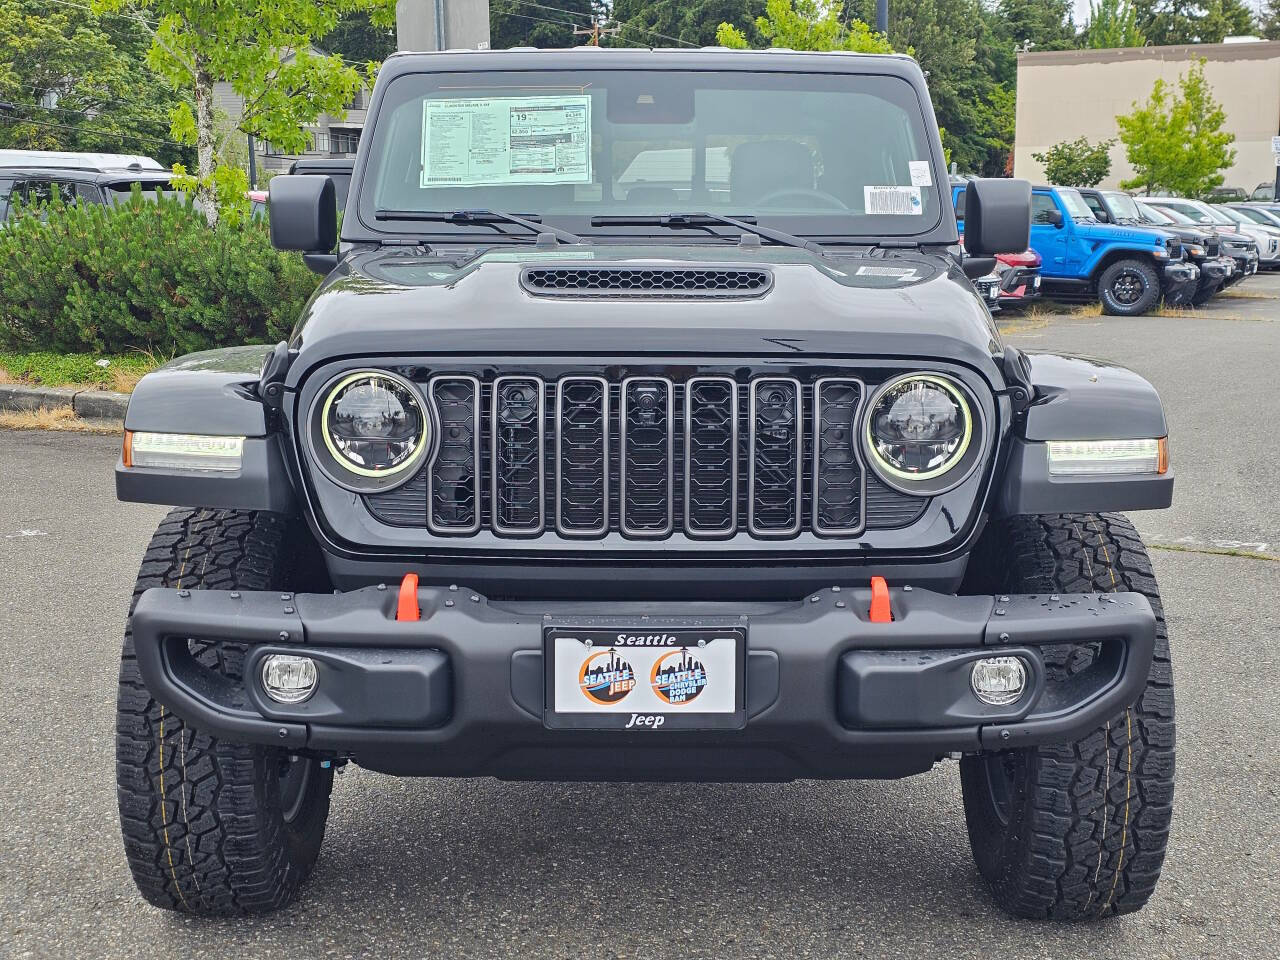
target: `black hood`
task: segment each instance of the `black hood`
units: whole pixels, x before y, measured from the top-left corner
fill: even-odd
[[[860,255],[821,257],[796,248],[771,246],[756,249],[705,245],[510,247],[465,252],[449,260],[416,247],[352,250],[316,293],[294,332],[291,345],[300,352],[288,375],[293,384],[319,363],[350,356],[604,356],[795,358],[799,355],[872,358],[944,358],[971,366],[995,383],[1000,377],[995,362],[1004,349],[990,314],[950,256],[906,250],[883,251],[861,248]],[[521,279],[525,268],[637,269],[648,266],[761,270],[769,275],[768,288],[757,295],[668,296],[532,292]]]

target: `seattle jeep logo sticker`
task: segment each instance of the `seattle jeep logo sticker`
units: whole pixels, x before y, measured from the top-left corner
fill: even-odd
[[[635,673],[631,664],[614,650],[606,650],[591,655],[583,663],[579,673],[580,688],[587,698],[600,705],[609,705],[622,700],[636,685]]]
[[[707,672],[701,661],[687,648],[666,653],[654,662],[650,679],[652,688],[659,698],[669,704],[676,705],[687,703],[695,699],[707,685]]]

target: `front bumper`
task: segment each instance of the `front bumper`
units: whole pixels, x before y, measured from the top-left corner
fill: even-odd
[[[1178,304],[1190,302],[1198,287],[1200,276],[1200,270],[1195,264],[1183,261],[1166,264],[1164,268],[1164,299],[1171,304]]]
[[[1000,286],[1000,300],[1002,305],[1010,306],[1029,302],[1040,297],[1041,274],[1039,267],[1011,267],[1002,274]]]
[[[420,620],[397,621],[395,590],[371,586],[339,595],[149,589],[140,597],[131,620],[138,665],[152,695],[184,720],[218,737],[354,759],[365,766],[394,773],[549,780],[771,780],[900,776],[923,771],[944,754],[1074,739],[1124,709],[1143,690],[1152,658],[1156,621],[1146,597],[1133,593],[961,598],[908,587],[891,590],[892,622],[871,622],[869,588],[834,587],[799,602],[756,604],[497,603],[462,588],[419,588]],[[729,623],[747,630],[742,727],[733,730],[566,730],[547,727],[543,632],[555,626],[721,626]],[[262,658],[271,653],[306,654],[317,663],[318,686],[310,700],[289,707],[269,700],[259,686]],[[1029,675],[1027,692],[1011,707],[986,706],[973,695],[968,679],[975,659],[1009,655],[1022,657]],[[244,681],[232,681],[204,667],[193,655],[187,638],[247,644]],[[1067,684],[1046,681],[1044,646],[1098,642],[1100,656]]]

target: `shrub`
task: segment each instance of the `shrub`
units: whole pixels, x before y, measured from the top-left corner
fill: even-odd
[[[42,350],[121,354],[134,350],[164,354],[183,353],[207,348],[285,339],[317,282],[298,257],[271,248],[267,227],[261,220],[208,227],[202,215],[179,196],[145,200],[136,192],[118,205],[67,204],[58,199],[39,210],[18,211],[0,232],[0,348],[21,351]]]

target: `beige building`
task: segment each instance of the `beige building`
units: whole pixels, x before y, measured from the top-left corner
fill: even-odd
[[[1031,157],[1062,141],[1085,137],[1094,142],[1118,136],[1114,116],[1131,112],[1134,101],[1145,102],[1157,77],[1173,84],[1196,58],[1205,58],[1205,76],[1226,113],[1226,129],[1235,134],[1236,162],[1225,174],[1225,185],[1251,190],[1261,182],[1273,182],[1276,170],[1270,140],[1280,132],[1280,41],[1113,49],[1033,52],[1018,54],[1014,176],[1043,183],[1043,166]],[[1104,186],[1114,186],[1133,175],[1121,143],[1111,148],[1112,168]]]

